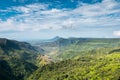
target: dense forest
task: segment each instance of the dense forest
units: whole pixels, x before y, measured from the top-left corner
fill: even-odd
[[[34,71],[38,68],[36,65],[36,61],[35,61],[37,57],[37,55],[39,55],[38,51],[36,50],[38,49],[36,49],[28,43],[24,42],[19,42],[14,40],[10,40],[2,38],[0,40],[0,80],[22,80],[26,77],[27,77]]]
[[[71,59],[59,62],[60,63],[54,63],[47,65],[41,67],[34,72],[27,80],[120,80],[120,52],[113,52],[115,53],[104,55],[105,54],[101,55],[90,55],[82,56],[73,60],[74,59]]]
[[[120,0],[0,0],[0,80],[120,80]]]
[[[55,38],[50,40],[44,41],[28,41],[29,43],[12,40],[4,39],[0,39],[0,80],[120,80],[120,39],[110,39],[82,38],[70,38],[66,39],[58,37]]]

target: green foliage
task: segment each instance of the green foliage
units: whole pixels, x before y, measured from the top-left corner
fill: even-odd
[[[56,63],[54,63],[47,65],[44,66],[35,71],[27,80],[119,80],[120,78],[120,53],[114,53],[112,54],[108,54],[104,55],[104,54],[100,56],[96,55],[92,56],[88,55],[86,56],[82,56],[77,59],[71,60],[71,59],[63,61]]]
[[[4,39],[0,39],[0,80],[22,80],[29,76],[29,75],[39,67],[36,66],[37,62],[36,64],[36,59],[39,54],[37,54],[33,47],[29,44],[24,42],[20,42],[12,40]]]
[[[55,41],[55,44],[49,43],[44,44],[50,47],[49,48],[48,53],[49,51],[49,50],[53,50],[57,49],[59,50],[54,53],[48,54],[42,56],[36,53],[36,49],[35,51],[34,48],[27,43],[22,42],[22,43],[15,41],[10,41],[5,39],[5,42],[4,39],[1,41],[0,42],[0,80],[120,80],[120,40],[118,39],[71,39],[63,39],[61,38],[57,41]],[[51,59],[56,60],[54,64]],[[50,45],[49,44],[52,44],[52,46]],[[50,48],[51,46],[53,49]],[[45,48],[48,49],[48,47]],[[49,54],[50,56],[50,57],[48,56]]]
[[[77,56],[89,54],[104,54],[102,53],[106,54],[110,53],[109,52],[113,50],[117,50],[119,53],[120,49],[119,51],[120,44],[120,40],[118,39],[94,39],[96,38],[90,39],[88,38],[87,40],[87,38],[83,40],[81,39],[76,42],[76,43],[68,45],[69,46],[60,47],[59,50],[58,55],[56,55],[56,58],[59,59],[60,58],[61,59],[62,57],[62,60],[69,59],[73,58]],[[53,56],[52,54],[51,56]]]
[[[2,60],[0,60],[0,80],[4,80],[2,79],[7,80],[15,80],[15,76],[13,74],[11,69],[9,65],[6,61]]]

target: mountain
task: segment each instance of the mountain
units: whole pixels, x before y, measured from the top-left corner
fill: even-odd
[[[41,55],[37,57],[38,65],[41,66],[42,66],[53,63],[52,58],[51,60],[50,56],[46,55]]]
[[[115,80],[119,80],[120,78],[120,39],[118,38],[69,38],[55,37],[55,38],[47,40],[41,41],[39,42],[38,40],[30,44],[25,42],[19,42],[19,41],[0,38],[0,80],[49,80],[98,80],[110,80],[114,79]],[[46,53],[40,53],[39,49],[40,50],[41,50]]]
[[[58,60],[58,61],[60,60],[72,58],[78,56],[82,54],[83,55],[85,55],[87,50],[90,53],[94,52],[95,54],[96,49],[104,53],[106,52],[107,54],[107,50],[110,51],[112,49],[119,49],[120,45],[120,39],[118,38],[73,38],[75,37],[67,38],[58,37],[58,36],[56,37],[48,40],[40,41],[32,41],[31,43],[33,46],[37,46],[44,49],[45,50],[45,54],[46,54],[52,57],[53,58],[55,58],[52,60]]]
[[[31,75],[31,76],[26,79],[29,80],[108,80],[106,79],[111,80],[119,80],[120,78],[120,52],[116,53],[115,51],[113,54],[97,54],[91,55],[87,54],[83,56],[79,56],[78,58],[74,59],[70,59],[55,63],[49,64],[39,68],[32,74]],[[98,51],[97,53],[99,53]]]
[[[11,40],[3,38],[0,38],[0,80],[22,80],[24,79],[34,71],[38,68],[37,63],[37,58],[40,54],[41,55],[39,51],[36,48],[36,47],[30,45],[29,43],[16,41],[15,40]]]
[[[52,39],[51,39],[48,41],[35,44],[40,46],[46,50],[51,51],[48,53],[44,53],[47,55],[51,57],[55,62],[45,65],[40,67],[30,75],[27,79],[28,80],[108,80],[106,79],[110,80],[114,79],[115,80],[119,80],[120,78],[120,56],[120,39],[118,38],[66,38],[56,37]]]
[[[5,80],[15,80],[15,78],[13,77],[15,77],[12,73],[12,71],[10,67],[6,61],[2,60],[0,60],[0,80],[4,79]]]
[[[49,41],[41,43],[40,44],[41,47],[44,46],[57,47],[59,47],[64,46],[69,44],[69,41],[66,39],[60,37],[56,37],[54,38],[49,40]]]
[[[54,38],[42,41],[37,41],[29,42],[33,45],[38,45],[42,47],[46,46],[51,47],[60,47],[69,45],[74,43],[78,41],[80,39],[76,38],[68,38],[70,39],[60,37],[58,36],[54,37]]]
[[[73,38],[75,37],[71,38],[64,38],[57,36],[51,39],[42,41],[43,40],[39,41],[41,40],[35,41],[34,41],[29,42],[33,45],[38,45],[42,47],[45,46],[56,47],[60,47],[67,46],[73,44],[78,44],[78,45],[82,43],[103,43],[103,44],[107,43],[120,42],[120,39],[118,38]]]
[[[0,38],[0,47],[4,52],[8,53],[9,51],[10,49],[10,51],[14,49],[15,50],[20,50],[24,49],[25,50],[36,51],[36,49],[28,43],[24,42],[20,42],[13,40],[9,40],[4,38]]]

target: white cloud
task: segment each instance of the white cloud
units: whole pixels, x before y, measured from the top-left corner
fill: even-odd
[[[115,31],[114,30],[113,35],[118,36],[120,36],[120,31]]]
[[[28,13],[32,13],[33,12],[47,9],[48,5],[46,4],[39,4],[35,3],[37,4],[31,4],[26,6],[14,7],[8,9],[13,10],[24,13],[24,14]]]
[[[12,17],[5,21],[1,21],[0,24],[0,31],[7,31],[11,30],[18,31],[38,31],[46,29],[54,30],[67,29],[78,29],[82,27],[90,26],[101,27],[110,27],[115,26],[113,27],[120,26],[120,8],[118,8],[120,4],[120,3],[118,3],[113,0],[105,0],[101,3],[91,4],[83,4],[75,9],[58,9],[54,8],[52,9],[48,9],[49,4],[34,4],[23,6],[9,8],[8,11],[14,11],[22,13],[22,14],[17,15],[13,17]]]
[[[83,4],[83,6],[81,6],[74,10],[74,13],[84,15],[82,16],[88,17],[92,17],[103,16],[109,14],[113,14],[119,12],[120,12],[120,9],[116,9],[118,6],[119,8],[120,3],[118,3],[112,0],[103,0],[103,2],[101,3],[97,3],[92,5],[90,4]]]

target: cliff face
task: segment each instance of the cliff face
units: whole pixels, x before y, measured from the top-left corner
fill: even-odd
[[[0,80],[4,79],[5,80],[20,80],[18,79],[22,80],[21,79],[23,80],[26,76],[30,75],[33,71],[37,69],[36,63],[36,59],[38,55],[40,55],[36,48],[30,45],[29,43],[16,41],[15,40],[11,40],[2,38],[0,38]]]

